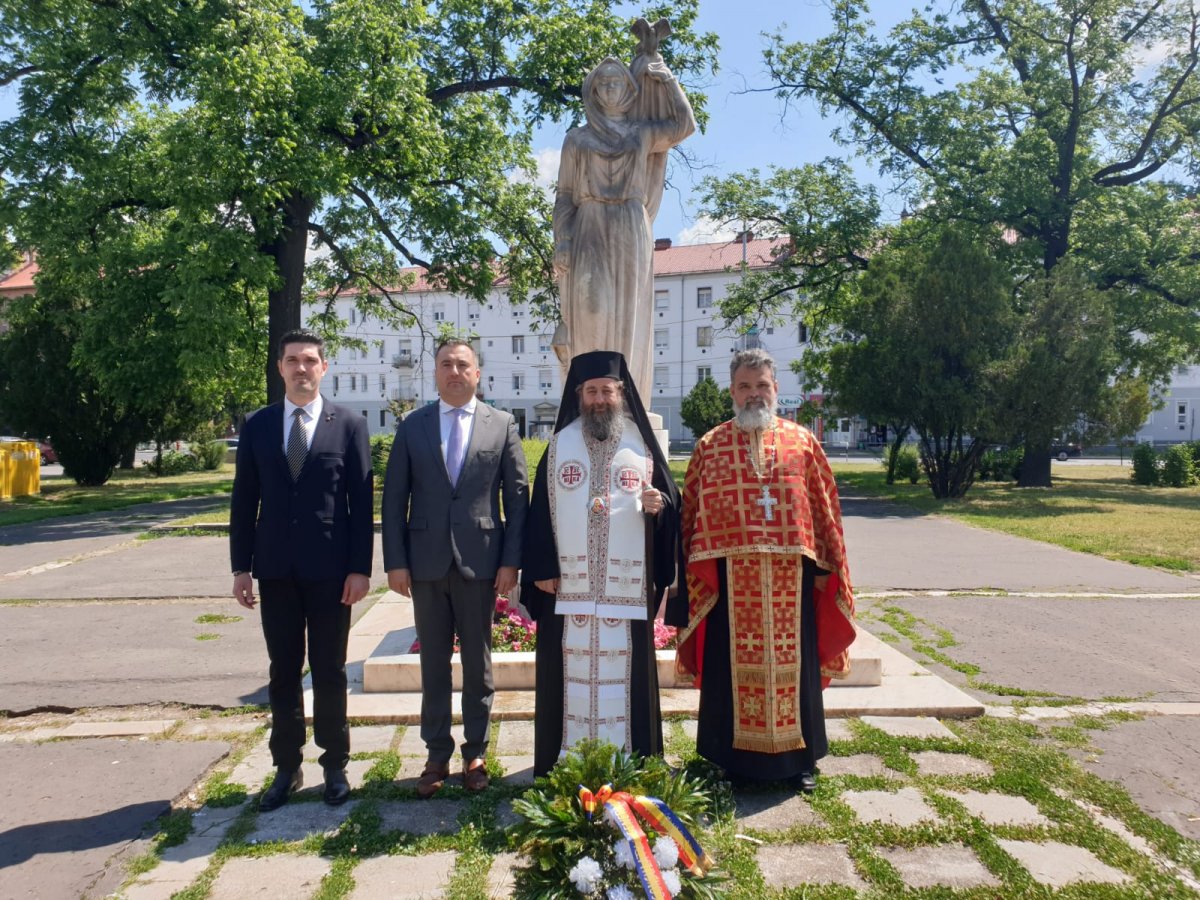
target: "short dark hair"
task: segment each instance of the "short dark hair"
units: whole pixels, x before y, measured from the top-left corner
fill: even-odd
[[[304,328],[287,332],[280,339],[278,345],[278,358],[282,361],[286,345],[294,343],[316,345],[320,359],[324,360],[324,350],[325,340],[319,335]]]
[[[465,347],[470,350],[477,366],[479,365],[479,356],[474,346],[466,339],[453,337],[442,340],[436,347],[434,356],[436,360],[442,349],[448,347],[455,347],[460,346]]]

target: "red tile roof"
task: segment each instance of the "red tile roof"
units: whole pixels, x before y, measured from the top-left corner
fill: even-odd
[[[34,291],[34,277],[39,270],[37,262],[30,260],[18,268],[7,274],[0,276],[0,295],[9,296],[20,296]]]
[[[721,272],[728,268],[737,268],[743,262],[743,246],[741,241],[736,239],[731,241],[671,247],[654,251],[654,275],[668,275],[715,272]],[[772,265],[777,249],[787,245],[782,240],[753,239],[746,242],[745,257],[751,268],[761,268]]]

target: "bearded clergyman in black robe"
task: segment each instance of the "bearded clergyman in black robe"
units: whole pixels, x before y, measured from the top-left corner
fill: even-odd
[[[535,774],[546,774],[569,748],[584,739],[597,739],[643,755],[662,754],[662,734],[653,622],[660,605],[676,574],[679,551],[679,494],[622,354],[597,350],[572,359],[554,433],[536,473],[523,551],[522,601],[538,624],[536,658]],[[667,623],[686,624],[686,599],[668,606]]]

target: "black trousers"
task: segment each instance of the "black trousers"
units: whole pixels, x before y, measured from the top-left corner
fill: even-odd
[[[344,585],[344,579],[315,581],[291,578],[259,580],[261,620],[270,660],[269,697],[272,714],[272,727],[269,744],[275,766],[292,770],[300,767],[305,736],[302,678],[306,646],[313,687],[314,741],[323,751],[319,761],[324,768],[344,768],[349,759],[350,748],[347,718],[347,680],[345,667],[351,610],[340,602]]]

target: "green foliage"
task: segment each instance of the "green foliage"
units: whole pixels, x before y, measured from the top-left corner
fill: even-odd
[[[599,862],[607,873],[618,869],[613,859],[613,846],[620,834],[607,822],[599,809],[591,822],[585,816],[577,795],[582,785],[594,791],[609,783],[614,790],[660,798],[695,835],[703,816],[713,813],[713,798],[702,782],[683,772],[676,773],[659,757],[642,758],[625,754],[608,744],[585,740],[572,749],[547,776],[538,779],[533,788],[513,802],[513,810],[523,819],[510,829],[509,844],[527,860],[527,866],[515,872],[518,895],[545,898],[571,898],[579,896],[567,874],[584,855]],[[683,874],[683,897],[724,897],[720,881],[713,874],[699,879]],[[632,871],[622,870],[625,880],[619,881],[638,891],[636,877]],[[666,839],[647,831],[652,841]],[[617,882],[605,881],[607,887]]]
[[[542,439],[532,438],[524,438],[522,442],[522,448],[525,456],[529,481],[531,486],[538,466],[548,447],[548,442]]]
[[[134,5],[60,0],[49,14],[41,3],[0,6],[0,80],[17,90],[20,113],[0,126],[6,169],[0,224],[54,265],[74,266],[91,282],[114,280],[92,353],[121,333],[119,322],[157,346],[177,345],[182,336],[172,327],[161,342],[149,324],[161,315],[181,325],[188,344],[208,328],[209,353],[190,347],[218,382],[223,364],[234,357],[268,379],[270,400],[282,396],[282,384],[266,350],[287,329],[300,326],[302,299],[327,299],[314,324],[336,329],[332,297],[353,289],[361,309],[382,320],[412,323],[404,266],[425,265],[448,290],[479,298],[498,285],[554,317],[548,199],[534,180],[533,139],[538,125],[578,119],[581,82],[587,62],[632,52],[627,7],[609,1],[520,4],[460,0],[434,5],[376,0],[310,3],[273,0],[244,4],[144,0]],[[674,34],[663,46],[664,59],[685,82],[696,82],[715,69],[717,36],[696,32],[697,0],[681,0],[669,9]],[[692,92],[692,106],[704,122],[704,96]],[[310,240],[327,252],[306,263]],[[137,297],[122,311],[118,297]]]
[[[371,463],[375,481],[375,490],[381,490],[384,484],[387,465],[394,439],[394,433],[373,435],[370,439],[370,449]]]
[[[889,445],[881,462],[884,467],[890,474],[889,484],[894,483],[895,479],[905,480],[912,484],[918,483],[921,474],[919,457],[915,448],[905,443],[897,447],[893,445]]]
[[[980,460],[978,467],[978,478],[982,481],[1017,481],[1020,476],[1024,452],[1021,448],[998,448],[985,451]]]
[[[689,428],[695,437],[699,438],[721,423],[730,420],[733,415],[732,398],[728,390],[721,390],[712,377],[706,377],[698,382],[681,401],[681,418],[685,426]]]
[[[1169,446],[1162,456],[1162,462],[1159,478],[1161,484],[1168,487],[1188,487],[1197,483],[1200,479],[1197,472],[1191,447],[1185,443],[1179,443]]]
[[[1148,486],[1159,484],[1160,472],[1160,458],[1151,443],[1140,443],[1133,450],[1131,456],[1132,469],[1131,476],[1135,483]]]
[[[192,472],[201,471],[202,467],[200,459],[192,453],[169,450],[154,458],[147,461],[146,466],[155,476],[172,476]]]

